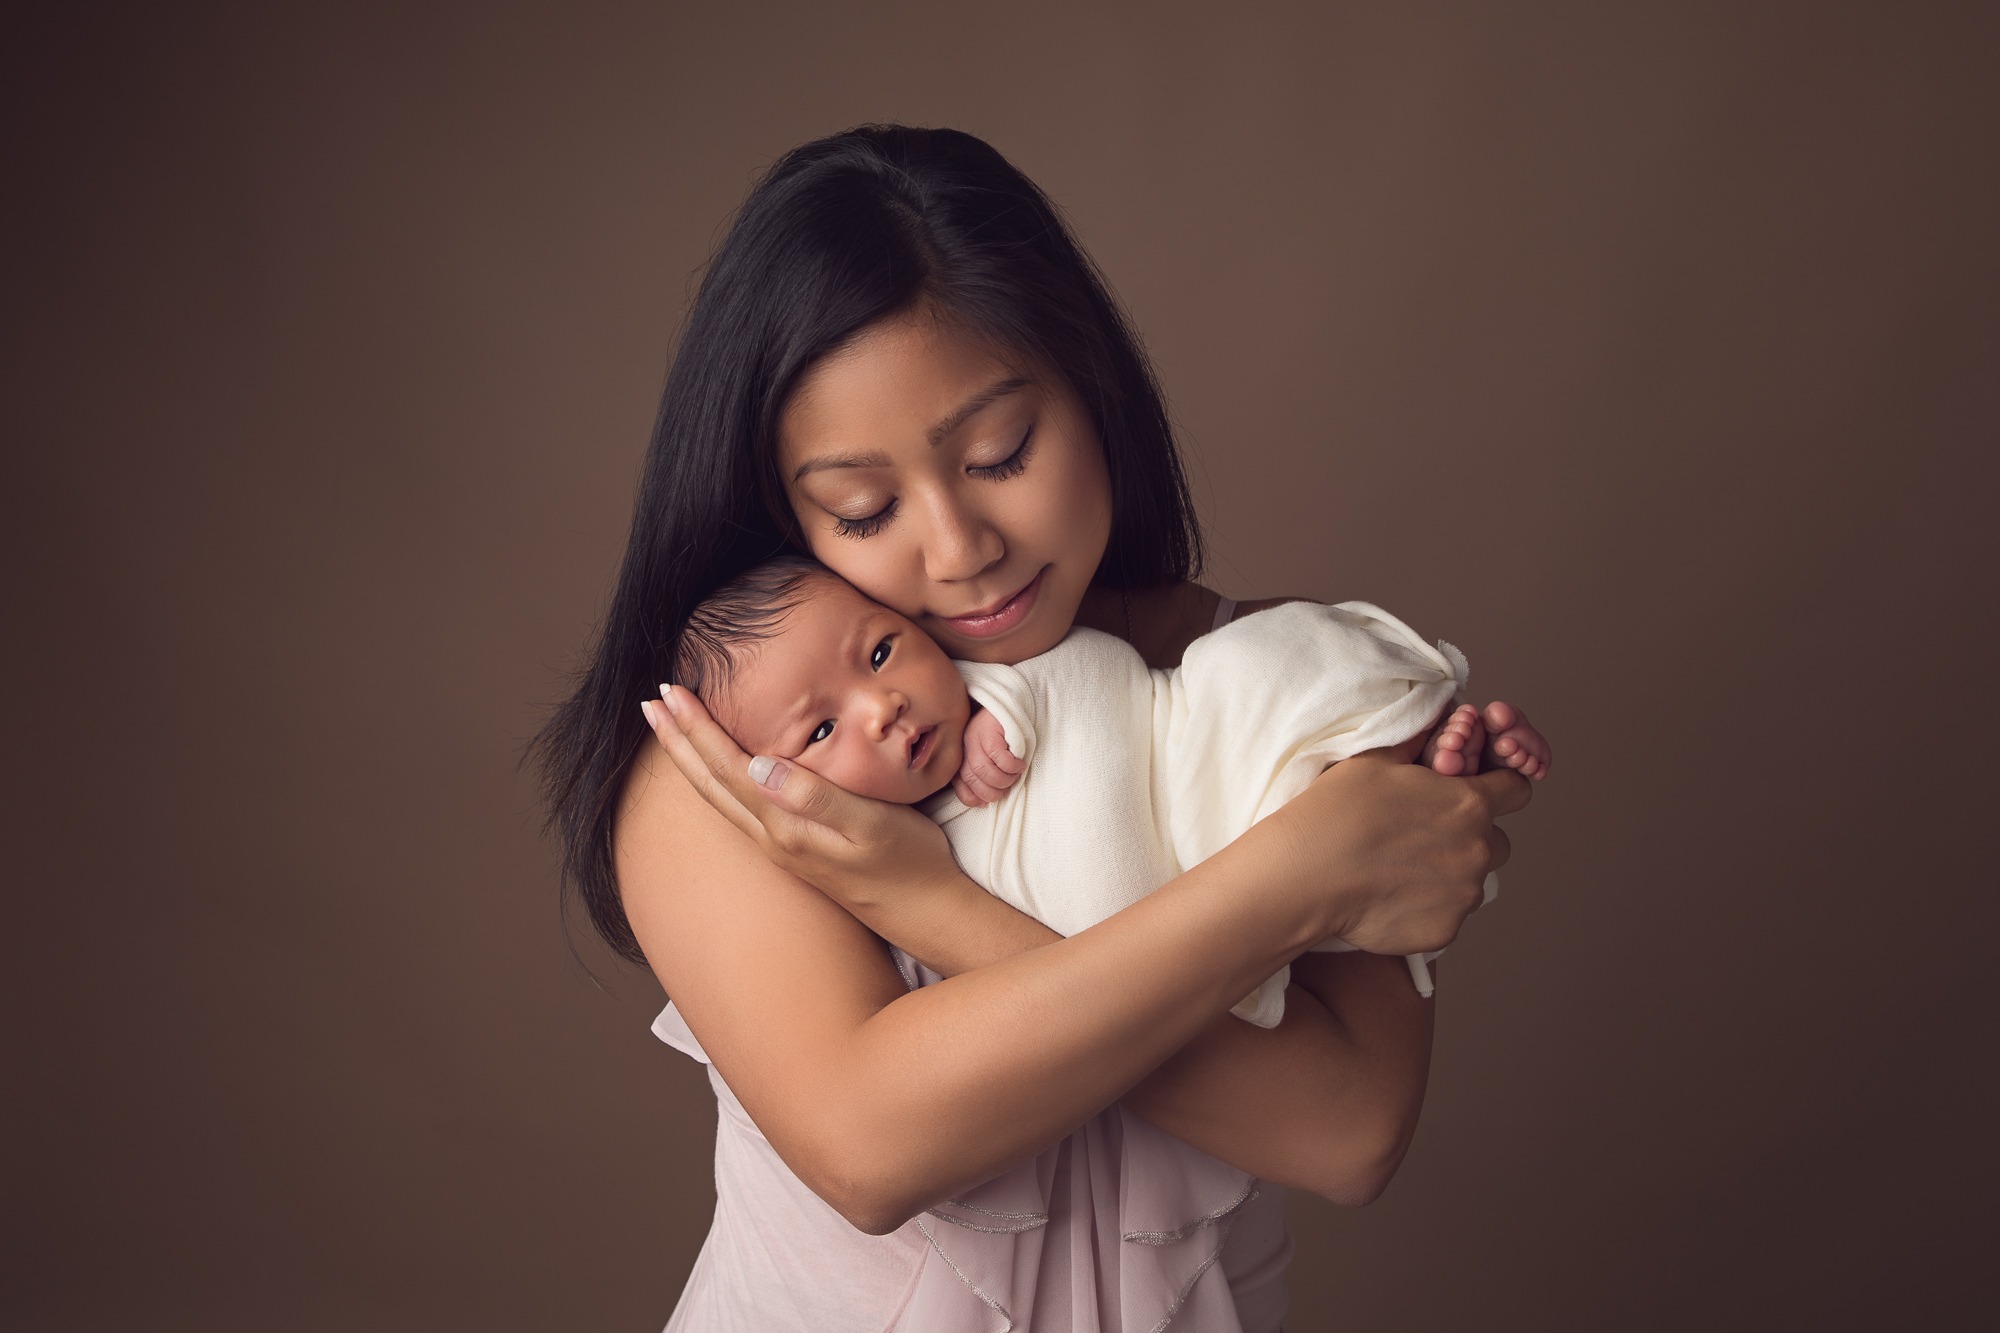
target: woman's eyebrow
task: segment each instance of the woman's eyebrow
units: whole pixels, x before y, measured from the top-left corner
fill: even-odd
[[[975,395],[928,429],[926,437],[933,448],[937,447],[967,420],[997,400],[1028,386],[1029,380],[1022,377],[1010,377],[996,382]]]
[[[929,428],[925,434],[931,447],[937,447],[965,422],[996,401],[1029,386],[1030,379],[1016,376],[997,381],[974,395]],[[807,460],[794,471],[791,481],[795,484],[807,475],[825,470],[890,467],[890,460],[882,453],[865,454],[829,454]]]
[[[889,467],[890,463],[886,456],[878,454],[860,455],[826,455],[808,460],[800,465],[793,474],[792,480],[795,484],[805,476],[822,470]]]

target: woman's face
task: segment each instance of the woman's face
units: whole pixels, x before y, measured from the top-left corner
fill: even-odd
[[[1012,663],[1047,651],[1069,630],[1108,541],[1111,517],[1110,483],[1097,433],[1076,395],[1058,375],[1000,360],[988,345],[922,313],[877,324],[811,370],[794,394],[782,416],[778,454],[780,474],[812,554],[869,596],[909,618],[958,659]]]

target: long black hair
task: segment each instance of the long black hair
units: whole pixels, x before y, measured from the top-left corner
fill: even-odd
[[[628,546],[605,622],[581,682],[532,745],[566,875],[601,935],[621,957],[645,961],[619,899],[611,832],[624,773],[649,731],[637,707],[668,675],[687,616],[704,596],[755,563],[803,543],[775,465],[778,422],[793,388],[811,367],[876,322],[922,306],[1067,379],[1091,415],[1104,449],[1112,490],[1112,525],[1096,585],[1143,589],[1194,577],[1201,566],[1201,539],[1162,398],[1145,355],[1097,271],[1041,191],[984,141],[959,131],[868,125],[803,145],[784,156],[754,188],[710,263],[678,342],[646,459]]]

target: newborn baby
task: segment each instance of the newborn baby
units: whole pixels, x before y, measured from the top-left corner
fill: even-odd
[[[1430,646],[1394,618],[1366,604],[1291,604],[1250,616],[1197,640],[1174,671],[1150,670],[1122,639],[1077,627],[1049,652],[1014,666],[951,662],[928,635],[816,564],[787,556],[752,569],[713,594],[690,619],[676,664],[677,679],[700,696],[718,722],[752,755],[786,758],[857,794],[923,807],[942,824],[961,868],[983,887],[1066,935],[1091,926],[1212,854],[1296,794],[1332,762],[1429,732],[1425,760],[1448,776],[1475,771],[1482,758],[1539,777],[1548,770],[1548,745],[1517,711],[1503,704],[1445,711],[1465,680],[1465,659],[1447,645]],[[1237,1006],[1237,1014],[1266,1027],[1281,1018],[1287,969]],[[1428,970],[1412,958],[1418,987],[1429,994]]]

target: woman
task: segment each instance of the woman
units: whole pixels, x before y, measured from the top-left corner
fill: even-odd
[[[754,190],[703,280],[664,393],[619,584],[591,670],[540,742],[569,872],[606,939],[652,967],[672,1000],[661,1035],[709,1063],[720,1101],[717,1219],[673,1328],[921,1328],[1278,1327],[1287,1244],[1276,1189],[1233,1188],[1251,1177],[1361,1204],[1383,1188],[1411,1139],[1426,1079],[1431,1019],[1396,956],[1448,943],[1508,848],[1492,817],[1525,804],[1528,784],[1511,772],[1445,780],[1396,754],[1348,761],[1224,851],[1108,921],[1065,941],[981,891],[952,865],[940,831],[915,812],[849,797],[786,763],[751,765],[685,690],[665,690],[655,745],[637,705],[666,679],[682,622],[700,597],[746,566],[788,547],[808,552],[965,658],[1019,662],[1083,623],[1123,635],[1160,666],[1215,622],[1219,598],[1195,584],[1200,543],[1156,385],[1103,284],[1037,189],[981,141],[953,132],[871,126],[797,148]],[[1225,1016],[1230,1005],[1288,961],[1296,981],[1282,1026],[1266,1032]],[[947,980],[919,987],[882,939]],[[1369,953],[1299,955],[1334,934]],[[1173,1225],[1128,1228],[1152,1198]]]

